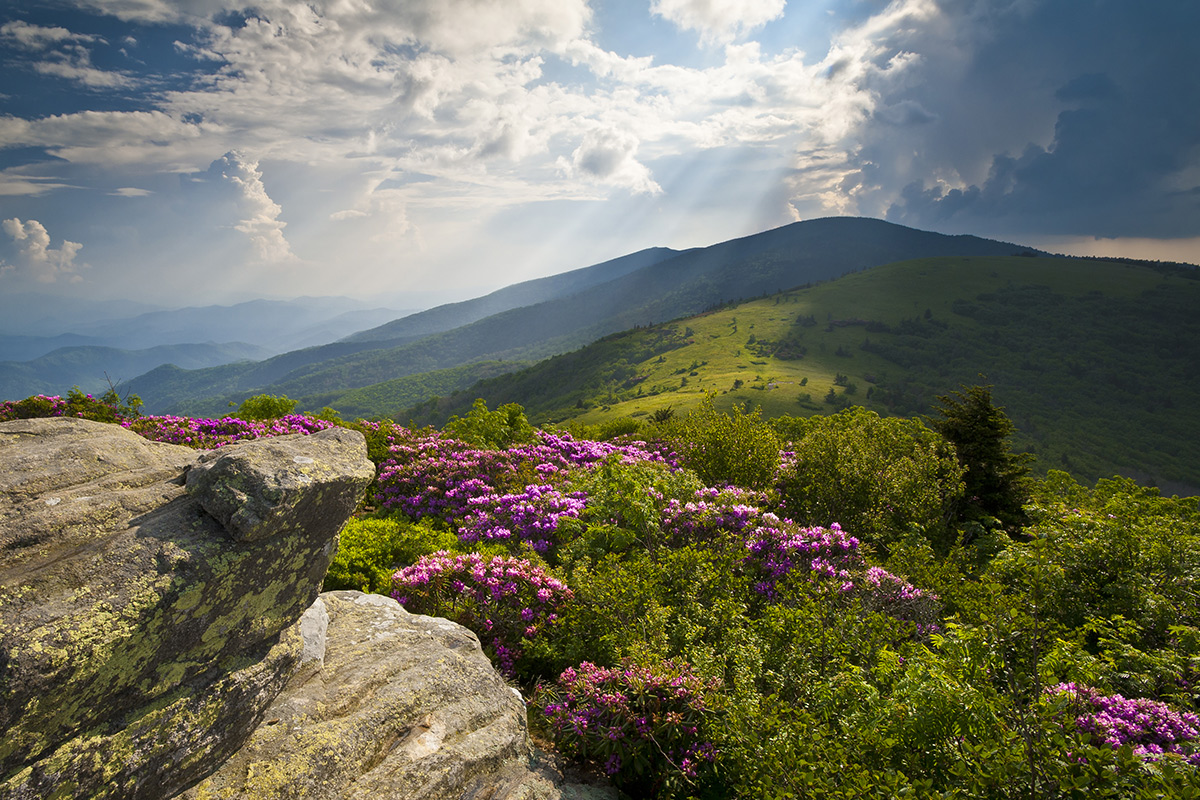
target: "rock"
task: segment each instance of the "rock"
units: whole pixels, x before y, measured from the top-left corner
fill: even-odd
[[[235,444],[206,457],[185,448],[152,443],[117,426],[63,418],[0,422],[0,775],[0,798],[164,798],[208,775],[248,738],[268,705],[306,659],[319,666],[319,651],[307,647],[298,619],[317,596],[340,529],[374,474],[361,434],[340,430]],[[246,514],[229,503],[235,490],[245,496]],[[184,486],[189,468],[205,473]]]
[[[612,788],[564,785],[552,766],[532,761],[523,700],[493,669],[472,632],[444,619],[410,614],[390,598],[350,591],[325,592],[314,606],[313,620],[327,616],[323,659],[318,669],[298,673],[280,693],[245,746],[212,775],[180,795],[181,800],[258,800],[265,798],[408,800],[475,798],[494,800],[555,800],[562,798],[616,798]],[[309,626],[314,640],[320,636],[317,622]]]
[[[246,446],[220,449],[204,454],[187,474],[186,487],[189,493],[239,541],[253,541],[296,531],[308,524],[328,525],[329,521],[320,517],[337,515],[346,502],[339,494],[354,495],[351,509],[363,493],[355,474],[362,465],[362,458],[353,445],[366,442],[360,432],[334,427],[310,436],[289,436],[260,439]]]

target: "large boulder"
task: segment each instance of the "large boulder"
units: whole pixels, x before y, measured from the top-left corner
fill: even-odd
[[[0,798],[166,798],[212,772],[249,737],[275,696],[301,665],[305,645],[297,620],[316,598],[342,526],[374,475],[361,434],[341,429],[241,443],[208,454],[148,441],[117,426],[72,419],[39,419],[0,423]]]
[[[301,622],[305,643],[304,665],[275,699],[252,738],[214,774],[181,794],[179,800],[250,800],[300,798],[315,800],[424,800],[470,798],[494,800],[538,800],[616,797],[613,789],[567,783],[549,761],[531,759],[524,702],[493,669],[473,632],[447,620],[411,614],[390,598],[351,591],[323,593]]]

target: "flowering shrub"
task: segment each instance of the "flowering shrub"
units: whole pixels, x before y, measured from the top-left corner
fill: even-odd
[[[534,443],[515,448],[510,451],[520,459],[534,463],[551,465],[559,469],[578,467],[590,468],[617,454],[622,464],[632,464],[642,462],[664,463],[673,467],[679,466],[672,453],[661,451],[642,441],[635,441],[619,444],[608,442],[575,439],[569,433],[561,432],[556,433],[537,431]]]
[[[1072,704],[1076,713],[1075,723],[1077,730],[1091,734],[1095,740],[1117,749],[1128,744],[1135,754],[1147,760],[1156,760],[1166,753],[1179,755],[1194,765],[1200,766],[1200,719],[1195,714],[1177,711],[1164,703],[1150,699],[1126,698],[1120,694],[1104,695],[1095,689],[1071,683],[1062,683],[1045,690],[1049,697],[1065,696]]]
[[[395,573],[392,596],[411,612],[446,617],[473,630],[507,676],[512,676],[526,644],[555,623],[562,606],[574,597],[567,586],[527,560],[498,555],[487,559],[477,553],[455,555],[441,550]]]
[[[692,500],[684,502],[674,498],[668,499],[662,511],[662,529],[671,545],[675,546],[712,540],[720,532],[740,533],[762,522],[764,514],[760,506],[766,501],[763,494],[730,486],[723,489],[708,487],[696,491]]]
[[[66,416],[111,423],[139,416],[142,401],[135,394],[122,399],[113,387],[97,398],[82,392],[77,386],[68,391],[66,399],[60,396],[34,395],[19,401],[0,401],[0,422],[20,419],[61,417]]]
[[[686,662],[668,661],[652,666],[639,666],[626,662],[621,667],[605,668],[586,662],[564,671],[558,681],[561,701],[547,704],[544,709],[557,744],[565,751],[577,757],[594,761],[618,784],[648,786],[673,775],[694,779],[716,756],[715,746],[706,736],[706,717],[713,712],[712,702],[720,685],[715,681],[707,681],[694,674]]]
[[[507,451],[472,448],[464,443],[432,433],[395,444],[391,448],[393,457],[380,466],[377,500],[384,508],[400,511],[412,518],[435,517],[448,521],[460,519],[470,510],[469,499],[494,493],[516,470],[515,458]]]
[[[772,514],[763,514],[763,525],[752,530],[746,541],[747,555],[744,564],[760,578],[754,585],[755,590],[770,599],[778,596],[777,584],[788,575],[807,573],[814,578],[837,578],[844,585],[850,581],[850,571],[866,565],[859,551],[859,539],[846,534],[836,522],[828,528],[815,527],[803,528],[788,520],[779,518]]]
[[[938,596],[918,588],[880,567],[869,567],[860,551],[860,540],[846,534],[836,522],[828,528],[804,528],[787,519],[781,520],[769,512],[762,515],[763,525],[750,529],[746,542],[748,554],[742,563],[758,577],[753,587],[758,593],[772,600],[779,598],[779,582],[803,575],[810,581],[836,586],[840,596],[860,598],[865,609],[885,613],[895,618],[915,623],[918,635],[937,632],[941,609]]]
[[[172,416],[153,416],[121,421],[121,425],[151,440],[183,445],[199,449],[214,449],[237,441],[299,433],[308,434],[333,427],[335,423],[302,415],[289,415],[275,419],[260,421],[249,421],[231,417],[219,419],[196,419]]]
[[[914,586],[901,578],[880,567],[871,567],[851,581],[853,588],[868,609],[886,613],[895,618],[915,623],[918,634],[936,633],[941,627],[937,624],[941,614],[941,605],[938,596]],[[842,591],[852,591],[843,584]]]
[[[527,487],[561,483],[570,470],[591,468],[612,456],[627,464],[646,462],[667,463],[667,458],[636,443],[623,445],[575,440],[567,434],[553,434],[536,431],[534,443],[505,450],[479,449],[460,441],[434,433],[411,437],[391,446],[392,457],[381,465],[377,500],[383,507],[400,511],[415,519],[432,516],[451,522],[462,521],[473,541],[483,538],[505,538],[485,535],[485,530],[507,527],[502,521],[492,526],[485,521],[467,521],[466,516],[496,502],[507,493],[544,495],[544,491],[530,492]],[[521,502],[513,499],[500,504]]]
[[[521,492],[502,494],[490,493],[469,498],[467,502],[470,508],[459,531],[460,541],[467,543],[488,540],[527,541],[538,553],[546,553],[554,544],[559,522],[563,518],[578,518],[584,507],[585,494],[580,491],[565,495],[550,485],[527,485]]]

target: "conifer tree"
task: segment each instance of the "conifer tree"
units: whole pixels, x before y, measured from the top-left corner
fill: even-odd
[[[938,398],[940,418],[928,418],[928,424],[954,446],[960,463],[966,468],[964,505],[959,516],[961,521],[974,521],[988,526],[989,518],[995,518],[1008,533],[1014,533],[1027,522],[1023,507],[1029,498],[1031,484],[1029,463],[1033,457],[1028,454],[1012,452],[1009,440],[1016,427],[1003,411],[993,404],[990,386],[975,385]]]

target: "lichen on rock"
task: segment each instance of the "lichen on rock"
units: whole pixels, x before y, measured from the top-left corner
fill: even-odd
[[[279,503],[255,513],[260,527],[229,529],[202,505],[206,489],[184,490],[185,472],[197,467],[197,452],[153,443],[116,426],[69,418],[0,423],[0,731],[0,798],[49,797],[166,797],[209,773],[249,734],[275,693],[298,668],[304,646],[296,622],[317,596],[339,532],[374,474],[361,433],[346,431],[232,445],[220,455],[240,465],[240,478],[266,498],[276,486]],[[310,480],[291,480],[302,463]]]

